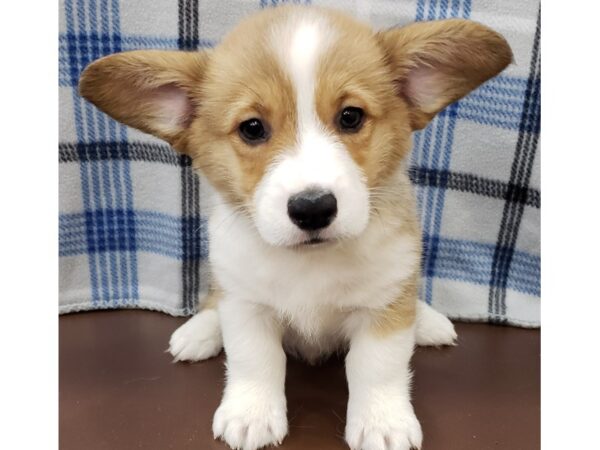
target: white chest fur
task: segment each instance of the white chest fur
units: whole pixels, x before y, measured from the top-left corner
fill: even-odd
[[[249,218],[235,212],[221,201],[209,218],[210,256],[213,274],[226,295],[236,300],[265,305],[273,309],[292,335],[324,351],[330,350],[346,333],[354,318],[364,309],[382,307],[395,299],[404,280],[413,274],[419,263],[419,239],[407,233],[399,233],[396,228],[375,217],[360,238],[320,247],[295,250],[270,246],[261,239]]]

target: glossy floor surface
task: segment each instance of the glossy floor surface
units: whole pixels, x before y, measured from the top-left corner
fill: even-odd
[[[60,450],[205,449],[227,449],[224,443],[213,441],[211,429],[212,416],[220,400],[224,379],[223,355],[198,364],[172,363],[170,355],[165,353],[170,333],[186,320],[148,311],[112,311],[74,314],[60,317]],[[540,448],[540,331],[479,324],[457,324],[460,345],[451,349],[419,348],[413,358],[414,378],[414,405],[424,431],[423,450],[534,450]],[[280,449],[347,449],[343,437],[347,391],[342,359],[335,359],[315,368],[294,360],[289,360],[286,386],[290,432]]]

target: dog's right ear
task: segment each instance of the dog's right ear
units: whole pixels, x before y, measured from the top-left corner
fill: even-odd
[[[97,60],[87,66],[80,78],[79,89],[81,95],[113,118],[125,124],[154,135],[168,142],[178,151],[185,152],[185,139],[186,131],[193,119],[199,90],[210,58],[209,51],[192,52],[144,50],[126,52],[110,55]]]

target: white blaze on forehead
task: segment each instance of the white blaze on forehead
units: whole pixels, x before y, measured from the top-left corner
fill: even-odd
[[[273,31],[273,42],[282,66],[289,76],[295,90],[298,122],[298,140],[301,141],[303,132],[308,128],[318,126],[315,101],[316,80],[321,57],[335,38],[331,25],[322,17],[307,14],[290,18],[289,22]]]
[[[319,55],[319,29],[316,23],[303,23],[298,28],[294,34],[292,40],[291,48],[289,54],[289,68],[293,83],[296,88],[297,114],[299,122],[298,124],[299,132],[303,127],[310,126],[316,117],[314,97],[317,59]]]
[[[290,50],[292,73],[300,74],[308,68],[314,65],[318,50],[319,36],[319,27],[317,23],[305,22],[301,22],[294,32]]]

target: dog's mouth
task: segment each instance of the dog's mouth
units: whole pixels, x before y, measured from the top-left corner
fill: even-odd
[[[320,237],[313,237],[303,242],[302,241],[301,245],[312,246],[322,244],[326,242],[327,242],[327,240]]]
[[[336,240],[331,238],[326,238],[319,235],[309,235],[308,238],[300,242],[293,247],[298,248],[315,248],[324,246],[331,243]]]
[[[334,239],[326,238],[321,236],[317,233],[311,233],[307,234],[304,240],[300,240],[293,244],[287,246],[288,248],[296,250],[304,249],[308,249],[321,247],[325,245],[334,241]]]

